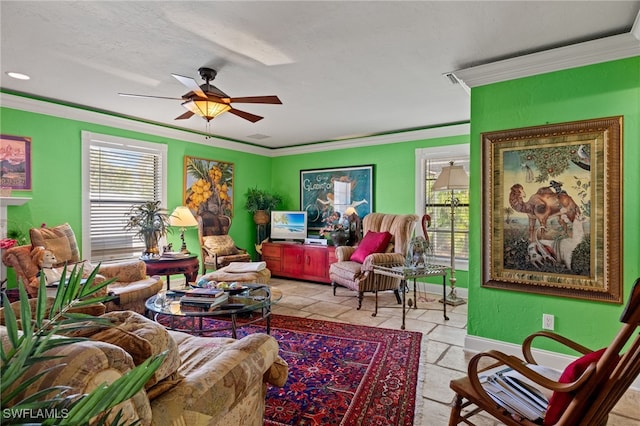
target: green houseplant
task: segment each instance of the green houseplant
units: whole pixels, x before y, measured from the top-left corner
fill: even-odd
[[[264,224],[268,223],[270,219],[269,215],[270,211],[276,208],[282,201],[282,197],[278,194],[264,190],[256,188],[249,188],[246,193],[247,200],[246,203],[246,209],[253,215],[255,224]]]
[[[166,210],[160,206],[161,201],[147,201],[141,204],[133,205],[127,213],[128,218],[124,230],[136,230],[136,235],[145,243],[145,250],[142,257],[155,257],[159,255],[158,240],[167,234],[171,229],[169,226],[169,216]]]
[[[105,326],[111,324],[108,319],[72,312],[73,308],[80,308],[109,300],[111,296],[97,296],[113,279],[96,283],[97,266],[86,280],[82,280],[82,268],[75,268],[67,278],[66,266],[62,273],[61,282],[67,283],[59,288],[52,305],[48,308],[45,275],[41,275],[39,292],[35,304],[30,304],[25,288],[19,286],[19,300],[20,320],[17,319],[6,295],[3,295],[4,317],[3,343],[0,347],[0,403],[0,424],[34,424],[53,425],[126,424],[121,412],[111,413],[112,408],[136,394],[140,390],[162,363],[166,354],[151,357],[110,384],[102,384],[87,394],[71,394],[66,386],[52,386],[19,398],[36,380],[50,371],[45,370],[29,377],[29,369],[38,363],[56,358],[64,365],[64,355],[52,356],[49,351],[87,339],[74,337],[63,337],[64,333],[87,327],[88,323]]]

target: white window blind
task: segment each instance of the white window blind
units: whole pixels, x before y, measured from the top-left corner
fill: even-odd
[[[416,149],[415,178],[416,176],[415,213],[420,216],[428,213],[431,217],[431,226],[426,230],[434,251],[433,263],[449,266],[451,262],[451,210],[449,201],[451,197],[451,191],[432,191],[432,187],[444,166],[448,166],[450,161],[454,161],[455,165],[462,165],[469,176],[470,155],[468,142],[459,144],[446,145]],[[454,234],[456,265],[456,270],[468,270],[469,234],[469,196],[468,191],[455,191],[454,196],[459,199],[459,204],[455,211],[455,223]],[[421,229],[416,229],[416,235],[422,235]]]
[[[90,258],[93,263],[104,261],[137,257],[143,252],[144,244],[134,231],[124,231],[130,206],[149,201],[162,201],[165,193],[164,184],[164,169],[166,146],[138,141],[120,141],[116,143],[93,137],[90,141],[88,153],[88,182],[88,224],[90,251]],[[87,240],[83,234],[83,243]]]
[[[426,158],[425,163],[425,202],[424,213],[431,215],[431,226],[427,230],[436,258],[450,258],[451,250],[451,191],[432,191],[432,187],[444,166],[448,166],[450,161],[455,161],[455,165],[462,165],[468,176],[469,172],[469,157],[464,158],[434,159]],[[455,253],[456,261],[468,261],[469,246],[468,242],[469,230],[469,198],[468,191],[454,191],[453,195],[459,202],[455,210],[454,231]]]

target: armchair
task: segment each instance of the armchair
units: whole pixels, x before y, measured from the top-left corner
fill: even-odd
[[[507,425],[525,425],[532,426],[538,423],[514,416],[504,407],[498,404],[487,394],[479,380],[479,372],[502,365],[510,367],[553,394],[549,402],[544,419],[544,425],[588,425],[601,426],[607,423],[608,414],[640,373],[640,335],[637,330],[640,325],[640,279],[638,277],[630,294],[627,305],[620,318],[622,324],[617,334],[608,346],[598,351],[594,351],[555,333],[546,331],[537,332],[526,338],[522,346],[524,360],[493,350],[475,355],[470,361],[468,367],[468,376],[450,382],[451,389],[456,393],[449,422],[450,426],[462,423],[472,425],[469,418],[483,411]],[[533,340],[538,338],[546,338],[557,342],[581,354],[580,358],[568,365],[557,381],[538,374],[528,365],[536,363],[531,348]],[[484,369],[479,368],[487,360],[495,363]]]
[[[392,277],[373,274],[373,265],[381,265],[404,264],[409,241],[415,226],[418,220],[418,216],[413,214],[401,215],[378,213],[371,213],[363,218],[363,231],[365,240],[368,232],[389,232],[392,237],[385,253],[372,253],[366,256],[362,262],[352,260],[351,256],[356,252],[357,247],[345,246],[337,247],[335,253],[338,260],[330,266],[329,275],[333,288],[333,294],[336,295],[336,287],[339,285],[358,292],[358,305],[357,309],[361,309],[364,292],[387,290],[395,290],[397,301],[402,303],[398,292],[400,284],[400,279]]]
[[[224,215],[220,215],[213,217],[205,217],[197,216],[199,238],[202,254],[202,273],[205,275],[207,270],[216,270],[228,265],[232,262],[251,262],[251,257],[245,249],[239,248],[228,234],[229,229],[231,225],[231,217]]]

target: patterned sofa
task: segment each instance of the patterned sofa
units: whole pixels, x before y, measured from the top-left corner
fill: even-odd
[[[24,379],[54,366],[17,398],[32,394],[43,388],[59,385],[69,386],[71,393],[87,393],[104,381],[112,382],[151,355],[168,351],[168,355],[159,369],[140,392],[117,408],[123,410],[127,425],[139,420],[141,425],[256,425],[263,425],[267,383],[282,387],[287,380],[288,366],[278,355],[278,344],[274,338],[265,334],[252,334],[241,339],[198,337],[179,332],[165,330],[162,326],[132,311],[119,311],[103,314],[117,325],[107,328],[86,327],[75,334],[91,339],[52,349],[46,355],[63,355],[65,362],[55,359],[35,364]],[[8,342],[7,328],[2,324],[0,332],[3,347],[7,348]]]

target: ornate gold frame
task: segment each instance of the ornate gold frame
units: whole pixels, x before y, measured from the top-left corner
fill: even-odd
[[[483,275],[482,286],[487,287],[615,303],[622,303],[622,162],[622,116],[611,117],[485,133],[481,134],[483,174]]]

